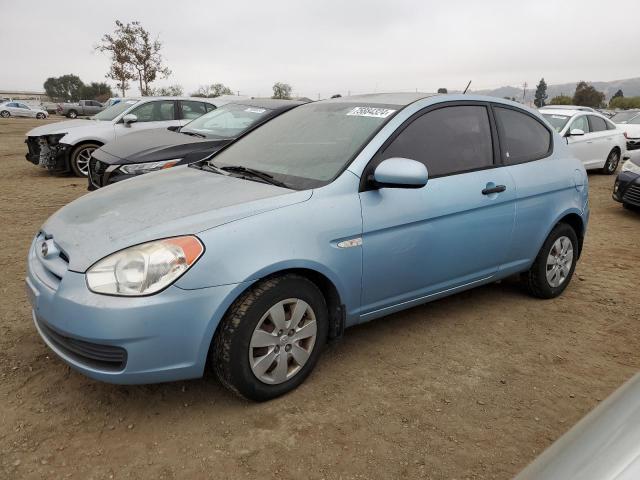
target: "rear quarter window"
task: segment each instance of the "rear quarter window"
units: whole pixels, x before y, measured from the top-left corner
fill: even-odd
[[[550,155],[552,148],[552,136],[550,131],[541,121],[526,113],[514,109],[494,106],[494,111],[499,133],[503,160],[505,164],[515,164],[540,159]]]

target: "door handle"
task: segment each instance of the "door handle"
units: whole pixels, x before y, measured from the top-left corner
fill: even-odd
[[[490,194],[503,192],[507,189],[505,185],[497,185],[497,186],[489,188],[485,188],[482,190],[482,194],[485,195],[490,195]]]

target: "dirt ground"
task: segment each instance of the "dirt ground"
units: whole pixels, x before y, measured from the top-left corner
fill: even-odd
[[[0,314],[0,478],[49,478],[100,479],[104,478],[355,479],[431,478],[436,479],[506,479],[512,477],[594,406],[635,373],[640,365],[639,311],[637,301],[640,217],[610,199],[613,177],[590,174],[592,215],[584,252],[572,283],[562,297],[547,302],[527,297],[515,280],[489,285],[348,330],[343,340],[329,346],[307,383],[288,396],[263,404],[247,403],[226,392],[211,375],[201,380],[157,385],[125,387],[98,383],[71,370],[50,352],[35,332],[24,291],[25,261],[30,240],[47,217],[69,201],[87,193],[84,179],[53,176],[25,161],[24,133],[43,121],[0,118],[0,267],[2,272]]]

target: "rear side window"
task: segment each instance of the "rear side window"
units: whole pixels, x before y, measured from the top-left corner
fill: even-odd
[[[614,123],[609,120],[605,120],[606,124],[607,130],[615,130],[617,128]]]
[[[181,101],[182,109],[182,118],[190,120],[200,117],[206,113],[206,108],[205,103],[201,102],[193,101]]]
[[[594,132],[604,131],[607,130],[607,126],[605,120],[599,117],[593,115],[589,115],[589,122],[591,127],[591,131]]]
[[[551,133],[540,121],[525,113],[513,109],[494,107],[495,115],[499,131],[503,159],[506,164],[515,164],[543,158],[551,152]]]
[[[430,178],[489,167],[493,165],[493,146],[488,112],[486,106],[450,106],[431,111],[419,117],[406,127],[389,145],[383,152],[380,161],[388,158],[397,157],[409,158],[421,162],[427,166]]]
[[[206,103],[206,108],[207,112],[209,112],[215,110],[217,108],[216,106],[212,104]]]

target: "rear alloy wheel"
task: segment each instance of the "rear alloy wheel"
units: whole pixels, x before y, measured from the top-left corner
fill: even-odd
[[[617,149],[613,149],[608,156],[602,171],[603,174],[612,175],[616,170],[618,166],[620,159],[620,155]]]
[[[73,119],[77,118],[78,114],[75,110],[71,110],[67,113],[67,117]]]
[[[4,111],[0,112],[0,116],[3,118],[9,118],[11,116],[9,111],[3,110]]]
[[[299,275],[289,274],[261,281],[236,300],[221,322],[211,348],[211,361],[218,377],[227,388],[248,399],[259,401],[265,401],[287,393],[302,383],[316,364],[328,333],[328,317],[327,308],[323,295],[314,283]]]
[[[101,146],[97,144],[83,144],[78,147],[72,152],[70,160],[71,167],[74,174],[79,177],[88,177],[89,162],[93,152]]]
[[[571,226],[560,222],[552,231],[547,238],[539,252],[532,266],[526,275],[526,279],[528,290],[533,296],[546,299],[554,298],[560,295],[568,285],[574,272],[577,258],[578,246],[578,241],[576,233]]]

